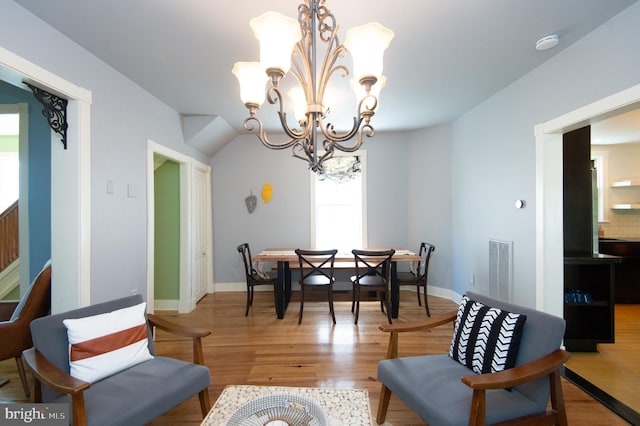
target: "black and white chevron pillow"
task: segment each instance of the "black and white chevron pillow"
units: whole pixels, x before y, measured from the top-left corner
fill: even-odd
[[[470,299],[465,294],[458,310],[454,334],[450,348],[449,356],[479,374],[500,371],[511,368],[515,365],[523,327],[527,316],[489,307],[481,303]]]

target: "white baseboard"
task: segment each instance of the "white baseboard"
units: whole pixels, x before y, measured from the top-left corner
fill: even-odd
[[[239,282],[237,283],[214,283],[214,292],[229,292],[246,291],[247,287],[246,282]],[[255,291],[272,291],[272,288],[269,286],[259,286],[255,287]]]
[[[177,311],[178,309],[179,304],[179,300],[158,299],[154,299],[154,311],[161,310]]]
[[[428,288],[428,294],[433,296],[438,297],[444,298],[452,301],[458,304],[462,301],[462,296],[450,289],[442,288],[435,286],[430,285]]]
[[[429,285],[428,288],[428,294],[437,297],[439,297],[454,301],[458,305],[463,297],[452,290]],[[214,292],[246,291],[246,282],[237,282],[235,283],[214,283]],[[265,286],[263,287],[256,287],[256,291],[272,291],[271,287]],[[410,290],[415,292],[415,287]],[[343,288],[336,288],[336,290],[340,290]]]

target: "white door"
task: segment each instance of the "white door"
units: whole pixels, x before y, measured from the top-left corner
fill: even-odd
[[[209,288],[213,289],[213,285],[212,228],[211,199],[211,171],[210,167],[204,164],[194,161],[192,169],[193,182],[192,189],[193,198],[192,218],[193,254],[192,297],[193,305],[206,294]]]

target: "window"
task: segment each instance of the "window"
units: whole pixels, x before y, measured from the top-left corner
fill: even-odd
[[[598,152],[592,151],[591,158],[594,163],[596,171],[597,202],[598,212],[598,223],[606,220],[605,214],[606,196],[606,189],[605,187],[606,183],[605,176],[608,157],[606,152]]]
[[[311,181],[311,244],[313,248],[324,249],[336,248],[341,253],[350,253],[352,249],[367,247],[366,224],[366,157],[364,152],[352,153],[360,158],[361,172],[354,178],[346,182],[338,183],[328,179],[320,181],[316,174],[312,172]]]
[[[13,204],[19,198],[19,114],[0,114],[0,213]]]

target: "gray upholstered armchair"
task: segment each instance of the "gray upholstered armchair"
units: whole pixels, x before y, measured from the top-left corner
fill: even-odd
[[[469,292],[457,310],[418,322],[380,326],[381,331],[391,333],[387,358],[378,364],[378,378],[383,384],[377,415],[378,425],[385,421],[392,392],[431,426],[447,425],[526,424],[567,425],[559,370],[571,355],[560,348],[565,326],[564,319]],[[401,333],[432,328],[456,321],[449,354],[398,358],[398,340]]]
[[[211,334],[208,330],[178,326],[160,317],[145,313],[145,305],[140,294],[34,320],[31,324],[34,348],[24,351],[23,356],[34,377],[34,402],[70,403],[73,425],[143,425],[198,393],[203,418],[210,409],[208,390],[210,382],[209,369],[204,365],[201,338]],[[161,329],[193,340],[194,363],[155,355],[153,340],[153,328]],[[108,335],[102,332],[108,329]]]

